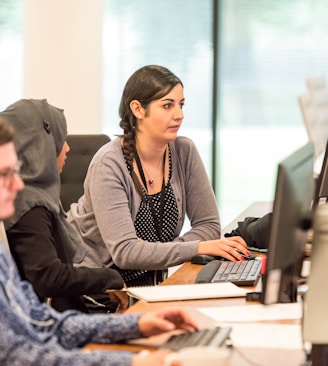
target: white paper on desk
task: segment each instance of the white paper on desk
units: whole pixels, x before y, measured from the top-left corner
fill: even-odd
[[[232,326],[232,331],[230,335],[234,347],[248,347],[253,348],[255,344],[257,348],[294,349],[302,349],[302,334],[300,325],[278,324],[243,323],[233,324],[229,323],[229,326]]]
[[[170,301],[203,299],[218,298],[241,297],[245,297],[248,291],[237,286],[229,282],[222,283],[216,283],[194,284],[177,285],[157,286],[151,286],[131,287],[127,288],[127,292],[132,296],[148,302],[155,302]]]
[[[301,319],[302,315],[302,303],[289,303],[287,304],[280,304],[264,305],[260,304],[252,305],[230,306],[224,307],[216,307],[198,308],[197,310],[216,321],[220,323],[223,322],[249,322],[271,320],[288,320]]]

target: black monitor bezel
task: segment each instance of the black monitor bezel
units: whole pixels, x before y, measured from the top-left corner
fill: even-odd
[[[275,195],[271,221],[270,234],[265,274],[262,279],[262,284],[261,303],[265,304],[294,302],[297,301],[297,292],[298,282],[301,272],[307,238],[307,232],[303,226],[304,220],[308,219],[310,214],[314,188],[313,168],[314,146],[312,142],[308,142],[285,159],[278,164]],[[301,181],[298,183],[304,185],[296,185],[296,174],[301,174],[306,178],[306,182]],[[294,196],[294,194],[301,196],[300,191],[307,193],[301,199]],[[301,166],[304,171],[293,172]]]

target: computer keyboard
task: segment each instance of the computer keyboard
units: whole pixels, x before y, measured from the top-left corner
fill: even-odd
[[[198,274],[196,278],[195,283],[227,282],[228,281],[240,286],[254,286],[259,278],[261,270],[261,260],[256,259],[252,260],[232,262],[228,261],[215,260],[208,263],[204,266]]]
[[[201,346],[209,346],[218,347],[223,346],[225,341],[229,338],[230,333],[232,329],[231,327],[216,327],[214,328],[208,328],[195,331],[191,332],[187,332],[173,335],[159,348],[164,349],[169,349],[175,351],[179,350],[186,347]]]

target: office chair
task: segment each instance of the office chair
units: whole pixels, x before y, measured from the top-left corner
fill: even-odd
[[[83,184],[90,163],[94,155],[100,147],[110,141],[109,135],[101,134],[93,134],[79,135],[72,134],[67,136],[67,142],[70,147],[70,152],[68,153],[66,163],[61,174],[61,200],[64,210],[68,211],[72,202],[77,202],[84,192]]]

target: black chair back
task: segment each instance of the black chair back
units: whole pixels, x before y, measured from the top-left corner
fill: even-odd
[[[71,203],[77,202],[84,192],[83,185],[89,165],[94,155],[100,147],[110,141],[109,135],[101,134],[86,134],[84,135],[72,134],[67,136],[67,142],[70,147],[70,152],[68,153],[66,163],[61,174],[61,200],[65,211],[69,210]]]

